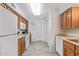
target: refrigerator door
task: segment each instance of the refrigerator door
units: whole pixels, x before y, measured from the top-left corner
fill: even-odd
[[[17,16],[16,16],[12,13],[9,11],[2,8],[0,8],[0,36],[3,36],[4,35],[17,33],[17,27],[18,23],[17,20]]]
[[[17,36],[15,35],[11,35],[13,36],[0,37],[0,55],[3,56],[17,56],[18,54],[18,42],[17,44],[18,40],[17,42]]]

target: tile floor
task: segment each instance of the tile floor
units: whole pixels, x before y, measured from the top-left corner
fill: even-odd
[[[52,51],[49,51],[47,43],[42,41],[35,41],[37,42],[32,42],[29,48],[24,54],[24,56],[58,56],[56,52]]]

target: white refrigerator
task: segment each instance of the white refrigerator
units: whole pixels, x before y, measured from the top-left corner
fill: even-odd
[[[11,12],[7,11],[4,9],[0,7],[0,55],[3,56],[17,56],[18,54],[18,46],[17,33],[17,17],[13,14]]]

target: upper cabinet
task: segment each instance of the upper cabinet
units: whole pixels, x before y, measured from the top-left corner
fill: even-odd
[[[12,6],[14,6],[14,4],[11,4],[12,6],[10,6],[10,4],[6,4],[6,3],[0,3],[0,7],[1,7],[6,10],[5,11],[8,11],[11,12],[11,15],[15,15],[17,18],[16,18],[17,26],[16,26],[19,32],[20,31],[20,29],[23,29],[25,30],[28,31],[28,24],[29,24],[29,21],[23,15],[21,15],[21,13],[17,11],[17,9],[15,9],[16,7],[15,8],[12,8]],[[4,15],[6,15],[5,13]],[[12,21],[12,20],[9,20]],[[9,14],[9,13],[8,13]],[[9,15],[10,16],[10,15]],[[12,19],[13,19],[13,18]],[[10,22],[9,23],[10,23]]]
[[[26,27],[26,24],[22,22],[21,21],[20,28],[20,29],[24,29],[25,31]]]
[[[24,30],[28,31],[28,21],[23,19],[23,18],[19,16],[18,19],[18,30],[21,31],[26,31]]]
[[[61,28],[66,29],[79,28],[79,7],[72,7],[68,9],[60,15],[61,17]]]

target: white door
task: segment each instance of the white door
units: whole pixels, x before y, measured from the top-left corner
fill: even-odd
[[[46,41],[46,21],[44,20],[39,20],[41,19],[37,20],[33,20],[31,26],[32,39],[32,41]]]

